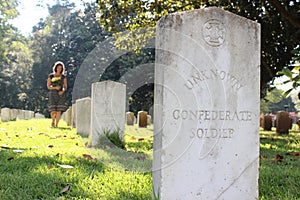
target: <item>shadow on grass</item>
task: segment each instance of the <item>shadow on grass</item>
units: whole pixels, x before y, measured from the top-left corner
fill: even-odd
[[[99,161],[104,163],[104,164],[114,168],[115,169],[123,171],[128,171],[142,173],[150,173],[152,170],[152,152],[149,150],[152,149],[152,144],[145,142],[145,141],[133,143],[126,143],[127,150],[119,148],[111,142],[108,138],[104,137],[100,137],[98,146],[94,148],[90,147],[88,149],[94,157],[98,159]],[[147,145],[144,144],[147,143]]]
[[[36,156],[32,157],[15,153],[10,149],[6,150],[0,150],[0,161],[1,159],[0,168],[1,173],[0,176],[0,200],[13,199],[56,199],[60,196],[77,197],[75,196],[88,197],[93,195],[87,190],[81,187],[81,182],[96,171],[99,173],[104,173],[105,169],[101,163],[84,159],[71,159],[74,160],[67,163],[62,163],[63,159],[61,155],[47,156],[40,157]],[[60,194],[60,192],[67,184],[71,184],[72,188],[69,192],[67,190],[66,194]],[[58,164],[62,164],[74,166],[74,169],[68,169],[60,167]]]

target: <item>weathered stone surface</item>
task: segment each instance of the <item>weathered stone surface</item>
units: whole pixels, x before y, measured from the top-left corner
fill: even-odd
[[[152,123],[152,119],[151,115],[147,115],[147,125],[151,125]]]
[[[132,126],[130,125],[134,125],[134,123],[135,117],[133,112],[126,112],[126,124]]]
[[[263,118],[263,120],[262,125],[264,126],[262,126],[265,131],[271,131],[272,127],[272,117],[269,115],[265,115]]]
[[[125,115],[126,89],[126,85],[117,82],[109,81],[105,81],[92,84],[91,108],[92,115],[91,121],[91,125],[90,142],[92,146],[97,146],[99,141],[99,136],[104,134],[104,132],[112,133],[118,131],[121,139],[124,139]]]
[[[281,134],[287,134],[289,133],[289,129],[291,129],[292,125],[292,120],[289,116],[289,113],[284,111],[281,111],[276,114],[276,133]]]
[[[260,71],[260,27],[257,23],[235,15],[218,8],[207,8],[181,13],[175,13],[161,18],[157,25],[156,38],[156,44],[154,122],[154,148],[153,177],[154,195],[163,200],[171,200],[216,199],[231,200],[236,199],[251,200],[258,199],[259,136],[260,92],[259,93]]]
[[[139,111],[138,114],[137,121],[138,127],[142,128],[146,128],[147,126],[147,117],[148,113],[145,111]]]
[[[84,136],[88,136],[90,132],[91,120],[91,99],[90,97],[86,97],[78,100],[76,100],[76,127],[77,133],[78,133]]]
[[[44,115],[39,113],[35,113],[35,118],[40,119],[42,119],[46,117]]]
[[[2,108],[1,111],[1,121],[3,122],[7,122],[11,120],[11,113],[9,108]]]
[[[72,103],[72,107],[71,112],[72,110],[71,115],[71,126],[72,128],[76,128],[76,111],[77,111],[76,107],[76,103],[74,103],[73,105]]]

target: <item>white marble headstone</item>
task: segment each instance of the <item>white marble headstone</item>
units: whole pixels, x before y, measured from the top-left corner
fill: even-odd
[[[218,8],[213,7],[168,15],[164,17],[157,23],[156,50],[155,81],[154,135],[154,152],[153,175],[154,196],[158,197],[163,200],[192,200],[196,199],[251,200],[258,199],[259,136],[260,54],[260,28],[259,24]]]
[[[76,127],[77,133],[81,134],[85,136],[88,136],[90,132],[91,118],[91,98],[89,97],[85,97],[87,98],[84,98],[76,100]]]
[[[124,139],[125,116],[126,100],[126,85],[121,83],[110,81],[104,81],[102,82],[97,82],[92,84],[91,109],[91,127],[90,140],[92,146],[97,146],[99,141],[99,136],[104,134],[104,132],[108,132],[113,133],[114,131],[118,131],[120,135],[119,135],[121,139]]]
[[[3,122],[7,122],[11,120],[11,112],[9,108],[2,108],[1,111],[1,121]]]

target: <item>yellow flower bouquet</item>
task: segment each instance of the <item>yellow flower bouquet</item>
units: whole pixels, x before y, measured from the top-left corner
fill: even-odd
[[[51,79],[51,83],[52,87],[60,86],[61,84],[61,77],[54,77]]]

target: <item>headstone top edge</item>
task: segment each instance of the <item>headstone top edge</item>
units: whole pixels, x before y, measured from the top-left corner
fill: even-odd
[[[101,81],[92,83],[92,85],[105,84],[116,84],[125,86],[127,85],[116,81],[108,80],[104,80],[106,81]]]
[[[176,18],[176,17],[184,14],[188,15],[192,15],[197,12],[201,14],[201,13],[218,12],[221,14],[225,14],[229,16],[233,16],[239,19],[241,19],[248,22],[249,23],[251,23],[255,24],[260,25],[260,23],[242,16],[236,14],[226,10],[225,9],[214,6],[210,6],[212,7],[207,7],[198,9],[183,11],[171,13],[167,14],[162,17],[157,21],[157,25],[160,25],[158,24],[162,23],[169,18]]]

